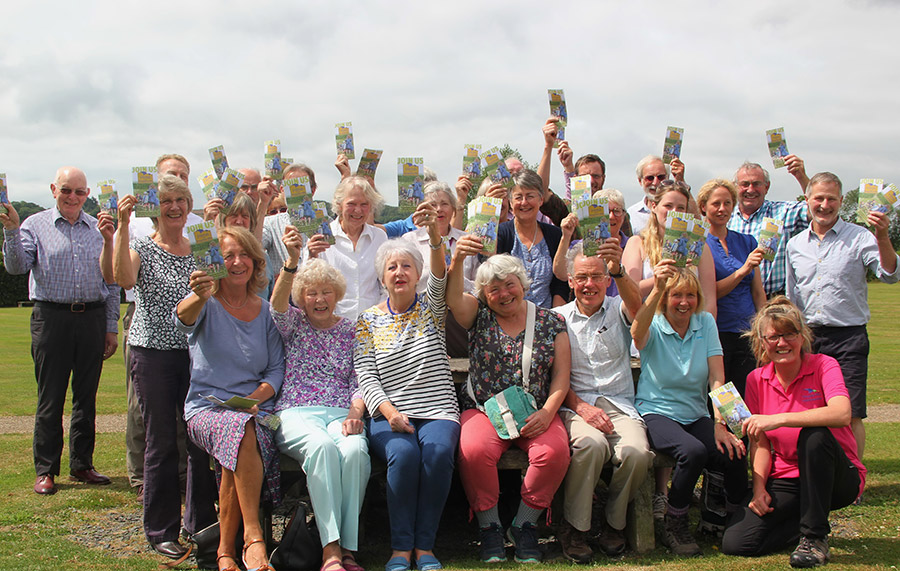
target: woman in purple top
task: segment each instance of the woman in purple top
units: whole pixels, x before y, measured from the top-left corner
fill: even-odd
[[[359,516],[370,471],[368,444],[363,428],[364,403],[360,395],[353,363],[356,322],[336,316],[333,311],[346,290],[346,281],[338,270],[321,259],[309,259],[298,272],[302,238],[294,226],[287,226],[282,239],[289,256],[276,282],[272,297],[272,315],[284,342],[287,355],[285,381],[274,407],[282,422],[275,436],[279,450],[300,462],[304,470],[323,549],[322,570],[362,571],[352,553],[358,549]],[[289,305],[290,294],[299,308]]]
[[[723,349],[726,381],[731,381],[743,396],[747,375],[757,366],[748,341],[741,333],[749,329],[750,323],[757,310],[765,304],[766,298],[758,266],[763,258],[763,251],[757,247],[757,240],[752,236],[731,231],[727,227],[737,200],[737,191],[732,183],[723,179],[713,179],[704,184],[697,195],[698,206],[710,224],[710,230],[706,240],[715,264],[717,304],[718,310],[716,318],[720,341]]]

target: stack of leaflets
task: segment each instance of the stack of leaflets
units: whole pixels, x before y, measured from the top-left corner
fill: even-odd
[[[226,213],[233,202],[236,195],[243,183],[244,175],[238,171],[228,168],[225,172],[221,179],[216,186],[216,196],[224,202],[225,206],[224,212]]]
[[[722,386],[708,393],[713,404],[717,408],[730,429],[739,438],[743,438],[742,424],[751,414],[744,401],[732,382],[727,382]]]
[[[574,204],[576,214],[579,221],[579,228],[583,241],[583,251],[585,256],[595,256],[601,244],[611,236],[610,225],[608,199],[604,198],[594,198],[588,197]]]
[[[694,266],[698,265],[702,255],[709,229],[709,224],[689,213],[677,212],[669,212],[667,215],[666,226],[662,248],[662,258],[674,259],[678,267]]]
[[[118,212],[118,196],[114,180],[110,179],[96,183],[99,192],[99,196],[98,200],[101,211],[108,213],[115,218]]]
[[[133,175],[133,193],[136,199],[134,211],[136,217],[158,217],[160,214],[160,205],[158,197],[157,178],[157,170],[155,166],[149,167],[133,167],[132,171]]]
[[[859,189],[858,198],[857,221],[868,225],[868,213],[873,210],[881,213],[888,214],[892,211],[897,200],[897,187],[891,183],[885,187],[882,179],[861,179]]]
[[[564,92],[562,89],[548,89],[548,94],[551,116],[558,118],[557,125],[557,134],[553,147],[558,148],[561,141],[565,140],[565,129],[567,125],[568,118]]]
[[[507,188],[511,188],[514,184],[509,171],[506,166],[503,158],[498,147],[495,146],[483,153],[482,158],[485,164],[484,171],[486,176],[490,177],[492,184],[501,184]]]
[[[768,261],[773,262],[775,257],[778,246],[783,234],[784,221],[780,219],[765,217],[758,238],[758,247],[763,250],[763,258]]]
[[[189,239],[191,252],[195,259],[198,270],[202,270],[215,279],[219,279],[225,277],[227,273],[224,259],[221,253],[214,219],[188,226],[185,230]]]
[[[499,218],[502,207],[502,199],[482,196],[471,201],[468,206],[468,215],[466,233],[481,238],[483,245],[482,253],[489,255],[496,253],[497,241],[497,230],[500,222]]]
[[[265,175],[275,180],[283,180],[283,170],[281,154],[281,147],[280,140],[270,140],[265,143],[264,148],[264,161]]]
[[[220,145],[209,149],[209,152],[216,178],[221,178],[229,167],[229,165],[224,150],[224,146]]]
[[[0,204],[10,204],[9,200],[8,195],[7,177],[5,173],[0,173]],[[7,213],[9,211],[4,205],[4,209]]]
[[[225,401],[213,395],[201,395],[201,397],[215,405],[235,410],[242,410],[249,409],[258,404],[259,400],[247,397],[242,397],[234,396]],[[258,409],[256,418],[259,423],[271,430],[276,431],[281,425],[280,417],[274,414]]]
[[[352,122],[345,122],[335,124],[336,134],[336,146],[338,154],[343,154],[349,160],[355,159],[355,153],[352,130]]]
[[[591,175],[583,175],[570,178],[571,205],[573,209],[577,203],[584,198],[590,198],[592,189],[591,184]]]
[[[775,168],[781,168],[785,166],[784,158],[789,154],[784,136],[784,129],[780,127],[775,129],[767,130],[766,134],[769,153],[772,159]]]
[[[205,172],[197,179],[201,186],[202,192],[208,201],[217,197],[217,189],[219,181],[219,177],[214,169],[210,169]]]
[[[669,126],[667,129],[662,156],[664,164],[670,164],[673,159],[680,159],[683,137],[683,128]]]
[[[365,149],[358,165],[356,176],[366,176],[374,178],[376,170],[383,152],[382,150],[377,150]]]
[[[463,173],[467,175],[470,180],[474,180],[482,175],[480,155],[482,146],[479,144],[465,144],[465,153],[463,159]]]
[[[424,199],[424,159],[420,157],[406,157],[397,159],[398,169],[398,210],[400,215],[405,218],[414,212],[418,206]]]
[[[308,176],[302,176],[285,180],[283,186],[284,197],[291,223],[307,240],[317,234],[322,234],[330,244],[335,244],[335,239],[330,227],[331,219],[325,202],[314,201]]]

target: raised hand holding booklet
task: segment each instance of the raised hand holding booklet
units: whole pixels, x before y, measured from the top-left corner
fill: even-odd
[[[317,232],[308,233],[307,231],[316,218],[313,208],[313,195],[308,175],[285,180],[282,185],[285,202],[291,224],[301,233],[305,235],[307,239]]]
[[[265,175],[275,180],[283,180],[283,168],[281,160],[281,147],[280,140],[271,140],[265,142],[264,149],[264,161]]]
[[[583,175],[570,178],[571,207],[575,208],[578,202],[584,199],[591,197],[591,175]]]
[[[133,191],[136,201],[134,208],[135,217],[158,217],[160,214],[160,206],[158,197],[157,178],[157,170],[155,166],[149,167],[132,167]]]
[[[356,174],[358,176],[368,176],[374,178],[376,170],[383,152],[382,150],[377,150],[365,149],[359,162]]]
[[[886,214],[888,214],[892,211],[897,200],[897,187],[892,184],[885,187],[883,183],[883,179],[861,179],[858,196],[857,221],[864,224],[868,225],[868,213],[873,210]]]
[[[225,213],[229,209],[243,182],[244,175],[238,171],[228,168],[225,172],[221,179],[218,183],[216,189],[216,196],[224,202],[225,206]]]
[[[550,106],[550,115],[558,118],[557,124],[558,132],[553,147],[558,148],[561,141],[565,140],[565,129],[567,125],[568,118],[564,92],[562,89],[548,89],[548,95]]]
[[[335,124],[336,134],[336,146],[338,154],[344,154],[348,160],[355,159],[355,153],[351,122],[345,122]]]
[[[118,205],[118,195],[114,180],[108,179],[97,183],[99,195],[98,201],[101,211],[105,212],[114,217],[117,217]]]
[[[510,171],[508,170],[498,147],[495,146],[483,153],[482,158],[485,164],[484,169],[485,174],[490,177],[492,184],[501,184],[506,188],[511,188],[514,184],[512,180]]]
[[[789,154],[784,135],[784,129],[780,127],[775,129],[767,130],[766,133],[768,149],[775,168],[781,168],[785,166],[784,158]]]
[[[722,386],[708,393],[711,400],[718,410],[735,436],[739,438],[743,437],[742,425],[743,421],[752,416],[743,399],[736,389],[733,383],[729,381]]]
[[[463,173],[467,175],[470,180],[474,180],[482,175],[480,154],[482,146],[479,144],[466,144],[463,159]]]
[[[783,234],[784,221],[779,219],[765,217],[758,238],[758,247],[763,250],[763,258],[771,262],[774,261],[775,256],[778,246]]]
[[[424,184],[424,159],[420,157],[404,157],[397,159],[398,171],[398,209],[401,216],[406,217],[413,213],[424,198],[423,188]]]
[[[200,223],[188,226],[185,230],[189,239],[191,252],[195,259],[198,270],[202,270],[215,279],[224,278],[227,273],[224,259],[221,253],[214,219]]]
[[[224,150],[224,146],[220,145],[209,149],[209,152],[213,168],[217,178],[221,178],[229,166]]]
[[[208,201],[217,197],[217,189],[219,181],[219,177],[214,169],[210,169],[205,172],[197,179],[201,186],[202,192]],[[224,175],[224,170],[222,174]]]
[[[608,198],[592,198],[588,196],[575,204],[575,212],[579,221],[579,229],[583,239],[583,250],[585,256],[593,256],[597,254],[599,247],[610,235],[610,223],[608,205]]]
[[[662,156],[664,164],[670,164],[673,159],[680,159],[684,129],[670,126],[667,129]]]
[[[10,204],[8,196],[7,175],[4,173],[0,173],[0,204]],[[3,211],[8,212],[5,206]]]
[[[499,218],[502,207],[502,199],[482,196],[471,201],[468,206],[468,213],[466,233],[480,237],[483,243],[483,253],[489,255],[496,253],[497,241],[497,229],[500,223]]]

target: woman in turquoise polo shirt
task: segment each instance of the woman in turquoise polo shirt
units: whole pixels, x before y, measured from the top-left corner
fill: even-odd
[[[689,530],[688,510],[694,487],[703,469],[710,463],[724,473],[728,501],[736,508],[746,490],[746,468],[743,443],[729,432],[717,410],[715,422],[709,415],[707,407],[707,392],[724,384],[724,370],[721,347],[714,318],[703,310],[703,297],[699,280],[693,272],[676,266],[672,259],[664,259],[654,267],[654,286],[631,326],[634,342],[641,353],[642,369],[634,401],[645,422],[653,449],[673,457],[676,462],[669,493],[663,538],[665,544],[677,555],[695,555],[701,552]]]

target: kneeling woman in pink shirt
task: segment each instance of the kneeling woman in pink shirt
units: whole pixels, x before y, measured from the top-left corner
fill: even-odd
[[[859,495],[864,486],[866,470],[858,458],[856,443],[849,425],[851,414],[848,394],[838,362],[828,356],[810,353],[812,335],[797,308],[782,295],[771,300],[757,315],[748,335],[760,366],[747,377],[746,404],[753,415],[744,422],[744,431],[750,436],[750,454],[753,477],[753,496],[748,505],[731,520],[723,538],[723,552],[734,555],[760,555],[787,547],[800,540],[789,560],[793,567],[805,568],[825,564],[828,559],[829,511],[851,504]]]

